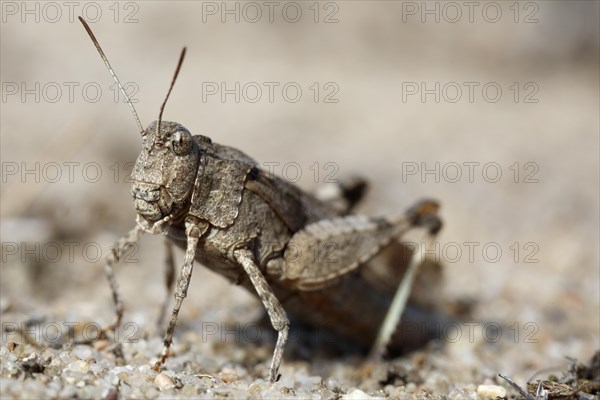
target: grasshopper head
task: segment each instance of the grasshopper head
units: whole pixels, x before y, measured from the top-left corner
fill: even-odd
[[[162,121],[163,111],[178,75],[187,49],[183,48],[173,77],[169,89],[160,109],[158,120],[152,123],[144,130],[132,102],[121,84],[95,36],[86,21],[80,15],[80,20],[126,100],[136,121],[143,141],[142,150],[136,162],[132,173],[134,205],[137,213],[147,221],[153,223],[168,216],[175,217],[182,213],[191,199],[199,158],[199,151],[198,146],[187,129],[178,123]]]
[[[199,149],[192,136],[186,128],[175,122],[161,121],[159,131],[157,131],[157,121],[153,121],[142,135],[143,143],[141,152],[137,159],[131,176],[133,181],[132,193],[134,200],[134,206],[138,214],[151,223],[155,222],[169,215],[176,215],[186,208],[189,203],[193,190],[199,159]]]

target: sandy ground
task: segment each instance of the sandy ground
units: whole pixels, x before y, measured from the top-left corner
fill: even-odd
[[[522,383],[566,368],[568,356],[586,362],[600,346],[599,173],[598,2],[476,2],[472,11],[460,3],[378,2],[274,3],[272,17],[265,3],[161,2],[77,3],[72,13],[98,22],[91,24],[122,81],[126,82],[144,126],[155,120],[182,45],[188,46],[188,55],[164,116],[218,142],[235,146],[304,189],[314,190],[330,178],[340,179],[357,173],[368,178],[372,187],[358,212],[375,215],[396,213],[423,196],[440,199],[445,223],[436,253],[446,267],[443,295],[449,303],[472,303],[471,325],[461,324],[457,335],[389,363],[373,365],[356,356],[305,355],[291,350],[282,364],[282,380],[272,387],[263,380],[272,347],[268,340],[250,342],[230,333],[236,323],[251,325],[261,318],[262,308],[252,296],[203,268],[196,266],[190,295],[183,306],[172,357],[165,367],[176,387],[160,387],[147,367],[160,351],[160,336],[153,326],[164,294],[162,237],[144,237],[128,262],[118,267],[118,277],[127,306],[125,319],[138,343],[123,343],[124,364],[114,355],[114,343],[55,348],[24,346],[24,335],[4,332],[25,322],[36,339],[51,341],[55,332],[66,333],[69,324],[106,324],[112,320],[112,301],[103,277],[103,259],[112,243],[133,226],[135,217],[127,177],[140,145],[134,121],[86,34],[65,5],[51,8],[35,2],[27,3],[33,14],[26,14],[20,2],[3,2],[2,51],[1,155],[2,159],[1,228],[2,241],[1,300],[3,335],[0,349],[2,398],[69,397],[145,397],[322,398],[474,396],[478,384],[503,384],[496,374],[503,373]],[[33,351],[40,357],[43,373],[24,369]],[[221,334],[206,335],[208,326],[221,328]]]

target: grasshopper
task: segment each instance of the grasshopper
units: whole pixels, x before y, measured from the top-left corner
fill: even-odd
[[[142,140],[142,148],[131,175],[133,201],[137,216],[136,225],[117,244],[107,258],[105,268],[116,309],[116,322],[102,331],[116,330],[122,321],[124,308],[112,267],[123,255],[128,245],[138,240],[143,233],[164,234],[169,242],[185,250],[185,256],[175,287],[172,311],[164,339],[164,348],[153,368],[158,372],[168,356],[179,312],[188,290],[195,260],[256,294],[264,306],[277,337],[268,376],[271,382],[276,381],[288,335],[290,323],[286,309],[293,320],[304,321],[314,326],[326,326],[362,345],[372,344],[372,355],[380,356],[389,344],[405,307],[412,282],[424,252],[416,250],[401,279],[396,276],[391,279],[399,285],[396,294],[380,290],[373,282],[384,280],[400,261],[401,237],[412,228],[425,228],[429,239],[441,229],[437,201],[422,200],[396,218],[372,218],[351,214],[351,210],[364,191],[365,184],[359,181],[341,186],[341,195],[326,200],[304,192],[289,182],[264,172],[253,159],[237,149],[215,143],[206,136],[192,134],[182,124],[162,120],[163,111],[180,70],[186,49],[182,52],[157,120],[144,129],[132,104],[93,33],[83,18],[79,18],[129,105],[136,120]],[[172,288],[175,271],[172,254],[168,258],[167,289]],[[345,207],[339,207],[339,199],[345,200]]]

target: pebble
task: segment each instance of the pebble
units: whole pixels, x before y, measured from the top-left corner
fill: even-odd
[[[476,393],[475,391],[471,391],[467,389],[459,389],[455,388],[449,393],[448,398],[451,400],[459,400],[472,399],[476,399],[477,397]]]
[[[110,343],[106,340],[100,340],[96,342],[95,342],[94,346],[97,351],[101,351],[105,349],[108,345]]]
[[[378,399],[384,400],[382,399],[384,398],[371,396],[361,390],[357,389],[355,389],[345,394],[342,398],[342,400],[365,400],[369,399],[374,400],[380,400]]]
[[[173,379],[164,373],[159,373],[154,380],[156,385],[158,386],[161,391],[163,391],[171,389],[175,387],[175,383]]]
[[[480,400],[494,400],[498,398],[506,398],[507,394],[506,389],[503,387],[495,385],[479,385],[477,389],[477,395]]]
[[[87,346],[77,346],[72,350],[71,355],[75,356],[81,360],[85,360],[86,361],[92,358],[93,354],[92,350]]]
[[[64,371],[68,371],[79,372],[81,373],[86,374],[89,372],[89,363],[85,361],[81,360],[77,360],[68,364]]]
[[[339,381],[336,378],[332,377],[328,377],[325,382],[325,386],[329,389],[334,392],[338,392],[341,390],[341,386]]]
[[[3,359],[7,359],[11,361],[16,361],[18,357],[22,356],[24,352],[24,350],[23,352],[24,346],[21,344],[15,344],[15,346],[11,346],[12,348],[10,349],[6,347],[1,347],[0,350],[0,355]]]
[[[300,376],[296,378],[296,384],[300,387],[310,389],[322,383],[323,379],[319,376]]]
[[[229,383],[237,381],[239,378],[235,370],[230,368],[223,368],[221,372],[218,375],[219,379],[225,383]]]

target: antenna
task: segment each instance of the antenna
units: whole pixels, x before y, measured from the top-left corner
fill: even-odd
[[[93,32],[85,20],[80,16],[77,18],[80,20],[87,32],[95,46],[113,78],[117,84],[127,103],[131,109],[133,115],[136,120],[139,130],[142,136],[145,136],[145,131],[140,121],[132,102],[116,75]]]
[[[163,112],[176,80],[182,65],[186,52],[186,46],[182,50],[178,63],[167,94],[161,106],[160,110],[157,124],[156,133],[158,135],[160,131],[160,127],[161,125]]]

